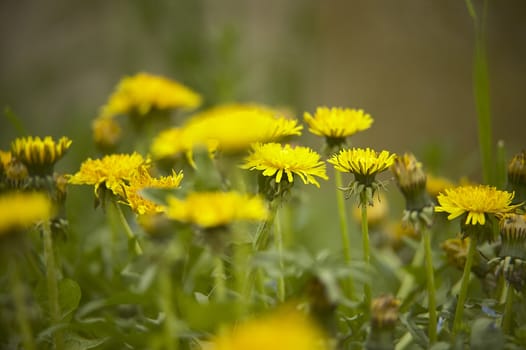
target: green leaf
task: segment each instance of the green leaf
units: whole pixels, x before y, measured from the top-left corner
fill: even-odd
[[[81,289],[77,282],[71,279],[66,278],[60,281],[58,285],[59,299],[59,303],[62,314],[62,319],[70,319],[73,312],[78,308],[81,298]]]
[[[107,341],[108,337],[96,339],[89,339],[79,336],[75,334],[69,334],[66,338],[66,350],[84,350],[91,349],[97,347]]]

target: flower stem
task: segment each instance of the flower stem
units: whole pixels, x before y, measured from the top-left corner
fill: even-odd
[[[215,293],[215,297],[217,301],[221,302],[225,300],[226,294],[225,274],[223,261],[220,255],[216,254],[214,258],[215,269],[213,273],[214,279]]]
[[[114,200],[113,203],[115,207],[118,214],[120,220],[127,235],[129,242],[133,242],[135,252],[138,256],[143,254],[142,248],[140,244],[128,223],[120,205],[116,202]]]
[[[437,339],[437,322],[436,303],[435,290],[434,273],[432,259],[432,255],[430,234],[430,230],[423,225],[422,233],[424,241],[425,256],[426,274],[428,294],[428,301],[429,317],[428,332],[430,344],[434,344]]]
[[[479,145],[482,161],[483,175],[485,183],[490,184],[494,184],[494,179],[492,159],[492,140],[490,96],[488,67],[485,38],[485,26],[488,0],[484,0],[482,16],[477,16],[476,12],[471,0],[466,0],[466,5],[473,20],[476,39],[475,40],[475,49],[473,63],[473,85],[478,121],[478,137]]]
[[[344,254],[345,261],[347,265],[351,265],[351,259],[350,242],[348,232],[347,214],[346,210],[344,194],[340,189],[343,185],[341,172],[336,170],[335,171],[336,193],[341,237]],[[354,287],[353,280],[350,274],[348,278],[344,284],[344,291],[347,297],[354,300]]]
[[[361,192],[360,196],[361,196],[360,206],[361,208],[361,229],[362,233],[363,253],[364,261],[367,267],[370,268],[370,245],[368,228],[367,211],[368,202],[365,195],[365,192]],[[365,282],[364,287],[364,303],[366,308],[368,309],[370,305],[371,301],[371,287],[369,282]]]
[[[281,224],[280,219],[279,211],[277,211],[274,221],[274,225],[276,245],[277,251],[278,249],[279,259],[280,275],[278,281],[278,299],[280,302],[284,302],[286,293],[285,280],[283,273],[284,268],[283,259],[283,241]]]
[[[161,309],[164,313],[165,317],[163,330],[164,342],[165,348],[169,350],[178,350],[178,343],[176,319],[174,312],[174,306],[172,302],[173,295],[172,290],[172,277],[170,273],[170,269],[166,260],[161,262],[158,284],[159,283]]]
[[[27,350],[36,350],[33,338],[32,330],[28,318],[26,306],[24,300],[24,289],[21,282],[17,264],[16,263],[9,264],[9,275],[13,299],[15,307],[17,323],[21,333],[23,348]]]
[[[50,227],[50,222],[45,222],[42,230],[44,245],[44,251],[46,266],[47,287],[50,315],[52,326],[57,326],[60,322],[61,316],[58,291],[57,270],[54,253],[52,233]],[[64,338],[61,330],[57,329],[53,334],[55,349],[60,350],[64,349]]]
[[[504,334],[506,335],[510,335],[511,333],[511,328],[513,316],[512,314],[513,312],[513,299],[514,293],[513,288],[511,285],[507,284],[506,302],[502,321],[502,329]]]
[[[454,318],[453,329],[452,331],[454,335],[458,333],[462,325],[462,320],[464,308],[464,304],[466,299],[471,271],[472,264],[474,259],[477,243],[475,236],[472,236],[470,240],[467,256],[461,283],[461,287],[457,301],[456,309]]]

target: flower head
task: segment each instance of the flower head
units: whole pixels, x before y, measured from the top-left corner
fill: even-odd
[[[318,107],[314,115],[307,112],[304,113],[304,118],[309,127],[309,131],[316,135],[325,136],[330,146],[343,143],[346,137],[350,136],[360,131],[366,130],[372,125],[373,121],[370,115],[365,113],[363,110],[343,108],[336,108]]]
[[[329,348],[322,332],[313,321],[297,311],[281,311],[281,310],[272,314],[249,320],[239,325],[232,329],[221,332],[212,340],[214,350],[266,350],[270,349],[277,350],[324,350]]]
[[[69,178],[69,183],[79,185],[93,185],[96,197],[98,198],[100,193],[99,191],[102,187],[109,190],[118,196],[125,197],[124,188],[136,174],[140,168],[148,167],[148,160],[143,158],[139,153],[131,154],[113,154],[105,156],[100,159],[93,159],[89,158],[81,164],[80,170]]]
[[[376,190],[382,186],[375,178],[377,174],[386,170],[392,165],[396,157],[396,155],[384,150],[379,153],[369,148],[364,149],[358,148],[352,149],[342,150],[337,154],[334,155],[327,161],[334,165],[335,169],[341,172],[349,172],[353,174],[355,179],[348,187],[342,189],[350,195],[355,194],[360,194],[360,200],[361,204],[367,203],[373,205],[373,196]]]
[[[399,314],[400,301],[394,297],[390,295],[385,295],[376,298],[372,300],[371,305],[371,319],[372,327],[377,329],[394,328],[398,320]]]
[[[437,198],[439,206],[435,207],[435,212],[445,212],[449,213],[448,219],[452,220],[462,215],[466,215],[464,225],[485,225],[488,214],[502,214],[510,211],[517,207],[516,205],[510,205],[515,194],[498,190],[494,187],[483,185],[468,185],[444,190],[444,193],[439,194]]]
[[[236,221],[261,221],[266,219],[267,215],[267,210],[264,202],[260,197],[256,197],[245,195],[235,192],[195,192],[190,194],[183,200],[179,199],[173,196],[167,198],[166,216],[170,218],[185,223],[193,224],[205,229],[218,227],[227,225]]]
[[[11,145],[11,155],[25,165],[28,169],[30,174],[51,174],[55,163],[61,158],[62,158],[71,145],[72,141],[68,137],[63,137],[56,141],[49,136],[42,139],[39,137],[28,137],[16,138]]]
[[[164,111],[177,108],[194,108],[199,106],[201,102],[201,97],[195,92],[183,85],[177,82],[161,76],[157,76],[145,73],[140,73],[133,76],[129,76],[122,79],[106,104],[102,107],[100,117],[111,117],[123,114],[131,114],[143,117],[155,110]]]
[[[335,169],[341,172],[349,172],[361,176],[373,176],[388,169],[393,163],[396,156],[384,150],[379,153],[369,148],[363,149],[357,148],[346,150],[342,150],[336,155],[330,158],[328,162],[334,165]]]
[[[122,202],[129,206],[136,213],[140,215],[149,214],[154,214],[164,212],[164,207],[145,198],[141,193],[142,190],[150,188],[161,189],[174,189],[179,187],[183,177],[183,172],[177,173],[172,170],[172,174],[169,176],[165,176],[158,178],[153,178],[146,167],[139,167],[138,171],[135,172],[129,183],[123,186],[125,197]]]
[[[185,126],[186,131],[194,145],[199,145],[203,146],[216,145],[219,150],[230,152],[234,152],[246,149],[253,143],[258,142],[265,142],[277,140],[286,136],[301,135],[302,126],[298,124],[297,120],[287,118],[279,111],[265,106],[249,104],[232,104],[230,105],[224,105],[207,110],[192,117]]]
[[[243,169],[257,170],[262,171],[263,176],[273,177],[276,183],[280,183],[284,176],[289,183],[293,183],[294,174],[298,176],[306,184],[310,183],[318,187],[320,186],[315,177],[318,177],[327,180],[326,169],[325,163],[320,160],[320,155],[309,148],[300,146],[293,147],[287,143],[284,147],[278,143],[257,143],[252,146],[252,150],[242,166]]]
[[[0,195],[0,236],[16,232],[20,230],[28,228],[37,223],[51,218],[53,214],[53,207],[51,201],[45,194],[37,192],[30,193],[18,192],[13,192]]]

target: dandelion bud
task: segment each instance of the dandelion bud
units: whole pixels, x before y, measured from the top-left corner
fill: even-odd
[[[495,275],[503,274],[507,282],[517,290],[519,291],[524,288],[526,280],[526,215],[507,214],[502,217],[499,224],[502,244],[498,257],[491,260],[488,265],[495,267]]]
[[[508,166],[508,184],[511,190],[515,192],[515,199],[513,203],[516,204],[526,201],[526,151],[522,151],[522,152],[514,156],[510,162]]]
[[[371,303],[371,332],[366,343],[366,349],[385,350],[394,349],[394,329],[398,320],[399,314],[400,300],[390,295],[386,295],[373,299]]]
[[[432,225],[433,209],[433,204],[426,190],[426,175],[422,168],[422,164],[416,160],[413,154],[407,153],[396,159],[391,167],[391,170],[395,176],[398,186],[406,200],[406,209],[404,213],[404,221],[410,222],[418,226],[421,222],[428,226]]]

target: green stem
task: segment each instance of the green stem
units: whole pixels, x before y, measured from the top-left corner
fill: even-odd
[[[261,224],[256,235],[256,240],[254,243],[255,251],[257,252],[265,250],[267,248],[270,234],[271,228],[274,223],[275,218],[277,210],[279,205],[277,200],[275,200],[269,203],[269,214],[267,218],[263,224]]]
[[[133,232],[127,221],[125,216],[120,206],[117,202],[113,201],[113,203],[117,211],[120,220],[127,235],[129,242],[133,242],[135,252],[138,256],[143,254],[142,248],[137,238]]]
[[[361,210],[361,229],[362,233],[363,253],[364,261],[367,267],[370,268],[370,246],[368,225],[367,210],[368,202],[365,195],[365,191],[360,194],[361,198],[360,204]],[[364,287],[364,303],[366,308],[368,309],[370,305],[371,301],[371,287],[369,282],[365,282]]]
[[[485,37],[485,26],[488,0],[485,0],[483,6],[483,12],[480,18],[476,15],[476,12],[471,0],[466,0],[466,5],[473,20],[476,38],[473,65],[473,85],[475,102],[478,119],[478,133],[479,147],[481,155],[484,181],[489,184],[494,184],[494,175],[492,159],[492,134],[489,79]]]
[[[172,300],[173,296],[170,269],[167,261],[162,261],[161,264],[158,279],[160,294],[160,299],[161,309],[164,313],[165,317],[163,327],[164,344],[166,349],[171,350],[177,350],[178,347],[176,318],[174,312],[174,306]]]
[[[425,253],[426,277],[427,281],[428,297],[429,321],[428,330],[430,344],[434,344],[437,339],[437,321],[436,304],[435,289],[434,274],[432,258],[431,242],[430,235],[430,231],[424,226],[421,233],[422,233],[424,241]]]
[[[283,273],[284,269],[283,258],[283,241],[280,218],[279,212],[277,211],[275,216],[274,223],[276,246],[279,255],[279,259],[280,275],[278,281],[278,299],[280,302],[284,302],[286,293],[285,280]]]
[[[15,307],[16,317],[22,340],[23,348],[27,350],[35,350],[36,348],[33,339],[32,329],[28,318],[26,306],[24,300],[24,288],[21,282],[16,262],[9,264],[9,273],[12,295]]]
[[[348,231],[347,213],[345,203],[344,193],[340,189],[343,185],[342,179],[342,175],[340,171],[335,170],[335,175],[336,191],[338,211],[341,237],[345,261],[347,265],[351,265],[351,258],[350,241]],[[344,291],[347,297],[354,300],[354,285],[352,275],[348,274],[350,275],[344,284]]]
[[[61,320],[61,314],[59,300],[58,289],[57,270],[54,253],[52,233],[50,227],[50,223],[46,222],[43,226],[42,232],[44,244],[44,251],[46,266],[46,271],[49,307],[52,326],[58,326]],[[53,334],[54,341],[56,350],[60,350],[64,349],[64,338],[61,330],[56,329]]]
[[[214,278],[215,292],[215,297],[217,301],[221,302],[225,300],[226,294],[226,283],[224,267],[223,260],[219,254],[215,254],[214,260],[215,268],[213,274]]]
[[[409,273],[405,273],[397,294],[396,297],[401,300],[405,300],[411,292],[413,288],[415,283],[415,279],[413,275]],[[422,241],[418,246],[415,252],[411,263],[411,267],[416,268],[422,266],[423,261],[424,263],[425,249]]]
[[[507,335],[511,335],[511,328],[513,316],[513,301],[514,293],[513,288],[511,285],[507,284],[506,302],[502,321],[502,329],[504,334]]]
[[[475,253],[477,244],[476,238],[472,235],[470,242],[466,259],[464,270],[462,277],[461,286],[457,302],[452,331],[454,335],[458,333],[462,325],[462,321],[465,301],[466,300],[472,265],[473,263]]]

